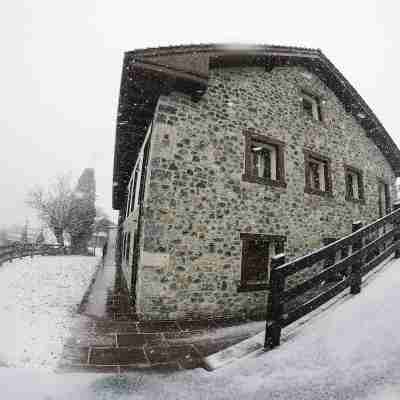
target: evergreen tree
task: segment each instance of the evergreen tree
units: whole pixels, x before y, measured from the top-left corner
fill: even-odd
[[[22,231],[21,236],[20,242],[24,244],[28,243],[28,222],[26,222],[24,226]]]
[[[41,230],[36,238],[35,243],[38,245],[42,244],[45,242],[45,238],[44,235],[43,230]]]
[[[96,216],[95,201],[96,191],[94,169],[90,168],[86,168],[80,177],[74,192],[71,221],[67,229],[71,237],[71,252],[74,254],[86,254],[88,250],[88,242],[92,236],[95,217]]]

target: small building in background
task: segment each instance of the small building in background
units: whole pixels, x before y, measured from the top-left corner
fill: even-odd
[[[89,247],[93,248],[103,248],[103,247],[106,242],[108,237],[108,233],[106,232],[97,232],[93,233],[91,238],[89,242]]]

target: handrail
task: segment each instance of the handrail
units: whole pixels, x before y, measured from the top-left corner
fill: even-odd
[[[17,242],[10,245],[4,245],[0,246],[0,267],[3,262],[11,261],[14,259],[20,258],[28,256],[32,257],[35,255],[51,255],[66,254],[66,247],[58,244],[38,244],[28,243],[22,244]]]
[[[328,253],[333,253],[343,247],[352,245],[360,238],[380,228],[387,223],[393,222],[397,217],[400,218],[400,209],[396,209],[393,212],[360,229],[355,232],[310,253],[294,260],[286,263],[276,269],[278,271],[286,275],[290,275],[308,267],[308,266],[325,258]]]
[[[289,300],[303,293],[307,290],[313,287],[315,284],[320,282],[332,275],[345,270],[349,267],[359,258],[365,253],[372,250],[383,243],[392,238],[395,234],[400,232],[398,228],[390,230],[383,235],[375,240],[367,244],[361,249],[354,252],[350,255],[335,263],[331,266],[329,268],[325,269],[313,277],[299,285],[293,288],[285,290],[281,295],[281,300]],[[279,271],[280,267],[276,270]]]
[[[270,288],[267,304],[267,313],[264,349],[276,347],[280,344],[281,329],[312,311],[336,295],[349,286],[351,294],[358,294],[361,290],[362,276],[387,258],[394,252],[396,258],[400,258],[400,202],[394,205],[394,211],[364,227],[360,221],[353,223],[352,233],[321,248],[287,263],[285,254],[278,254],[271,259]],[[295,273],[312,266],[325,259],[325,265],[321,266],[321,270],[311,277],[293,287],[285,288],[286,278]],[[304,303],[289,311],[285,310],[289,302],[308,292],[310,289],[314,297],[306,299]],[[326,289],[321,287],[321,283],[331,277],[338,278],[333,286],[328,284]],[[351,254],[341,252],[341,259],[336,262],[336,255],[339,250],[348,249],[351,245]],[[390,230],[383,229],[383,235],[379,229],[390,225]],[[375,236],[368,238],[371,234]]]

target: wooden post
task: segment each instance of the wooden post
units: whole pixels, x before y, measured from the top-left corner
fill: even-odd
[[[357,294],[361,292],[361,276],[362,258],[360,255],[355,261],[352,266],[351,271],[351,283],[350,294]],[[352,251],[354,253],[362,248],[362,236],[353,244]],[[353,223],[352,228],[352,232],[355,232],[362,228],[362,221],[358,221]]]
[[[400,240],[400,219],[397,215],[393,223],[393,226],[397,231],[394,236],[394,240],[395,242],[399,242]],[[394,258],[396,258],[396,259],[400,258],[400,250],[399,246],[398,246],[395,251]],[[400,207],[400,201],[395,202],[393,205],[394,210],[398,210]]]
[[[335,264],[336,258],[336,252],[334,252],[325,259],[323,268],[326,269],[330,267]],[[336,282],[342,280],[342,277],[340,273],[336,273],[336,274],[331,276],[326,279],[327,282]],[[337,238],[329,237],[325,238],[323,238],[323,245],[324,247],[338,240]]]
[[[280,345],[281,328],[281,319],[283,312],[283,305],[280,300],[280,296],[284,289],[285,281],[285,276],[275,270],[285,263],[285,254],[283,253],[272,257],[271,262],[270,288],[267,305],[266,327],[264,349],[273,348]]]

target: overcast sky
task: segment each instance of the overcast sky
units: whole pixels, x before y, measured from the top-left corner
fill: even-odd
[[[111,197],[114,135],[123,52],[138,48],[195,43],[232,42],[293,45],[320,48],[354,86],[376,114],[396,143],[400,146],[400,123],[397,117],[399,112],[396,94],[399,89],[399,8],[396,1],[349,0],[345,1],[233,1],[160,1],[30,0],[2,0],[0,4],[0,42],[1,46],[0,101],[0,130],[1,136],[0,159],[0,224],[23,223],[27,217],[33,221],[32,211],[24,205],[27,190],[34,184],[45,184],[57,174],[70,171],[76,180],[85,167],[95,167],[98,204],[111,214]]]

